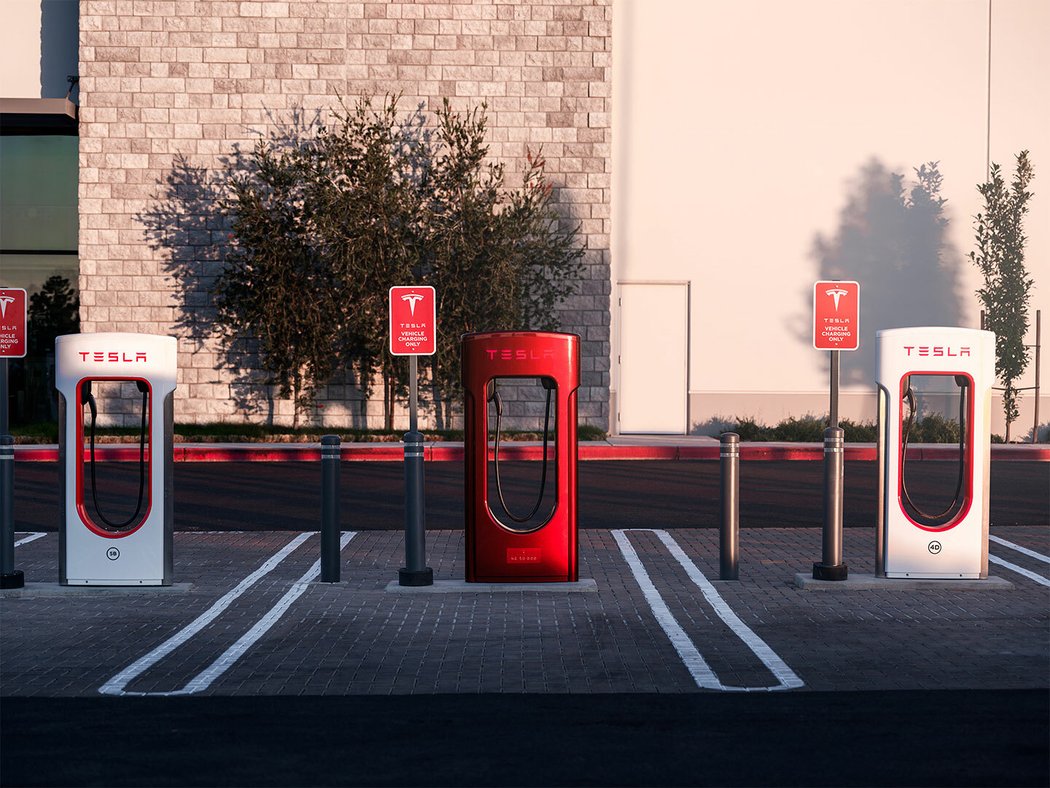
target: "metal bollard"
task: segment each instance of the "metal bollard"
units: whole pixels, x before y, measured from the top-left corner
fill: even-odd
[[[0,589],[24,588],[24,575],[22,571],[14,569],[14,509],[13,505],[14,485],[14,437],[0,434]],[[8,403],[4,402],[1,406],[6,409]]]
[[[322,488],[321,540],[321,582],[335,583],[340,581],[339,481],[341,453],[341,438],[336,435],[324,435],[321,440]]]
[[[848,568],[842,559],[843,472],[844,462],[844,431],[838,427],[828,427],[824,434],[824,515],[822,545],[822,562],[813,564],[813,578],[819,580],[842,581],[848,578]]]
[[[425,509],[424,486],[424,443],[422,434],[413,429],[404,435],[404,454],[406,501],[405,516],[406,566],[399,570],[399,586],[433,586],[433,570],[425,565]]]
[[[720,580],[738,580],[739,530],[739,437],[737,433],[728,432],[721,435],[720,456],[721,502],[720,547]]]

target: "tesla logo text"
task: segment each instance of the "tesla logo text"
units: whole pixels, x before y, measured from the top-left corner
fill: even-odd
[[[953,348],[949,346],[904,346],[906,353],[909,357],[914,354],[920,357],[968,357],[972,354],[970,347],[965,347]]]
[[[91,361],[97,363],[124,363],[147,362],[147,352],[110,351],[80,351],[79,354],[83,362]]]
[[[541,560],[541,548],[507,548],[507,564],[539,563]]]
[[[538,352],[533,349],[519,348],[517,349],[511,348],[495,349],[486,349],[489,360],[516,361],[543,360],[554,358],[554,351],[550,349],[544,349]]]

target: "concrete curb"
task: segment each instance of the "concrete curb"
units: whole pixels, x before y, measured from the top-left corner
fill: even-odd
[[[398,581],[391,581],[384,590],[391,593],[421,594],[448,593],[580,593],[597,592],[597,582],[593,579],[581,579],[576,582],[501,583],[469,583],[463,580],[435,580],[431,586],[401,586]]]
[[[794,583],[800,590],[827,592],[840,592],[878,590],[883,591],[911,591],[932,589],[958,591],[994,591],[1013,590],[1014,584],[1002,578],[991,576],[985,579],[937,579],[887,578],[866,574],[851,573],[845,581],[833,581],[817,580],[807,573],[796,573]]]
[[[26,583],[24,587],[16,589],[6,589],[0,592],[0,597],[7,598],[74,597],[78,596],[83,598],[113,595],[165,595],[191,593],[195,584],[188,582],[173,583],[167,586],[145,585],[111,586],[89,585],[62,585],[57,582],[37,581]]]
[[[181,443],[174,446],[173,453],[175,462],[320,462],[320,445],[316,443],[286,444],[224,443]],[[695,440],[688,442],[669,441],[660,444],[622,443],[604,441],[580,442],[578,452],[579,461],[635,461],[646,460],[675,461],[696,460],[715,461],[719,459],[720,445],[715,439]],[[740,443],[741,461],[818,461],[823,459],[823,443]],[[403,460],[403,443],[342,443],[340,455],[342,461],[399,462]],[[1050,462],[1050,444],[996,444],[991,447],[991,460],[996,461]],[[458,442],[429,442],[424,446],[424,460],[429,462],[464,461],[464,445]],[[909,447],[908,460],[955,460],[958,449],[952,445],[923,444]],[[16,462],[57,462],[59,448],[55,445],[15,445]],[[539,442],[501,443],[501,459],[535,461],[542,458],[542,446]],[[137,445],[109,444],[96,447],[96,457],[101,461],[135,462],[139,456]],[[874,462],[877,458],[875,444],[846,444],[844,461]]]

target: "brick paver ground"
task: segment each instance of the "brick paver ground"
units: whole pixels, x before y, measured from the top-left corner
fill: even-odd
[[[580,532],[580,577],[595,579],[597,591],[586,593],[535,591],[500,592],[400,593],[386,590],[404,559],[402,535],[389,531],[361,531],[344,548],[341,584],[310,583],[268,630],[200,694],[218,695],[323,695],[466,693],[692,693],[702,691],[659,624],[611,531],[589,530]],[[837,690],[1045,688],[1050,675],[1050,587],[994,564],[991,573],[1014,584],[1005,590],[920,589],[819,592],[798,589],[792,580],[821,557],[821,529],[743,529],[739,582],[718,581],[718,531],[673,529],[669,533],[716,588],[733,612],[805,683],[802,691]],[[0,596],[0,692],[5,696],[97,696],[100,685],[183,629],[296,536],[290,532],[176,533],[174,588],[165,590],[58,589],[58,539],[54,532],[16,549],[16,566],[27,574],[28,588]],[[758,689],[777,683],[770,671],[719,616],[653,532],[637,531],[626,534],[670,612],[721,682]],[[316,533],[187,641],[127,685],[128,691],[148,693],[177,691],[216,660],[273,609],[320,556]],[[432,531],[427,534],[427,558],[438,579],[463,578],[462,531]],[[873,533],[866,528],[845,530],[844,556],[852,572],[874,572]],[[992,533],[1043,555],[1050,555],[1050,529],[1043,527],[993,528]],[[1046,579],[1050,565],[993,542],[991,552]]]

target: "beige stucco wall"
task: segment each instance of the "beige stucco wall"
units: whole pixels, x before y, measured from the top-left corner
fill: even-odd
[[[580,411],[582,419],[604,425],[608,418],[608,256],[611,150],[611,4],[605,0],[544,0],[456,3],[306,0],[224,2],[219,0],[82,0],[80,24],[81,129],[80,236],[82,329],[181,333],[176,409],[181,420],[239,420],[249,415],[237,402],[241,393],[211,337],[193,337],[180,325],[190,308],[206,321],[208,305],[184,303],[168,274],[171,259],[198,263],[205,278],[221,263],[223,231],[193,199],[206,191],[188,182],[270,122],[268,112],[282,118],[298,104],[310,109],[332,107],[338,98],[401,92],[405,109],[422,102],[432,111],[447,96],[460,111],[488,102],[491,156],[507,163],[512,184],[528,150],[542,148],[567,216],[579,222],[589,251],[582,293],[570,303],[564,328],[583,334],[584,369]],[[351,390],[320,391],[318,421],[345,425],[358,410]],[[172,222],[186,230],[174,250],[146,231],[169,208]],[[291,403],[260,399],[258,415],[291,421]],[[169,181],[177,157],[184,157],[182,191],[173,192]],[[369,423],[379,425],[381,401],[369,405]]]
[[[938,162],[948,223],[940,263],[952,272],[957,325],[979,325],[978,272],[966,257],[973,247],[973,216],[981,207],[976,185],[985,180],[988,154],[1012,173],[1014,154],[1027,147],[1037,168],[1028,231],[1028,266],[1036,280],[1031,309],[1043,309],[1045,345],[1050,323],[1050,101],[1044,82],[1050,70],[1050,4],[1037,0],[885,0],[877,3],[806,0],[785,3],[768,0],[615,0],[614,24],[613,282],[647,280],[688,281],[691,286],[689,357],[690,426],[694,428],[717,416],[754,416],[774,423],[785,414],[824,413],[828,406],[827,354],[811,349],[811,284],[822,277],[819,250],[842,241],[848,213],[867,197],[871,171],[902,174],[908,183],[923,163]],[[861,343],[873,348],[876,329],[932,322],[933,304],[907,305],[907,294],[933,285],[912,275],[900,278],[900,292],[861,291],[879,299],[884,324],[862,324]],[[873,419],[873,357],[866,356],[863,369],[844,377],[843,416]],[[888,232],[848,256],[839,279],[877,278],[878,261],[858,259],[859,254],[891,255],[903,240]],[[618,384],[617,313],[613,305],[613,397]],[[1020,423],[1030,430],[1032,397],[1028,395]],[[1050,420],[1050,398],[1044,398],[1041,421]],[[879,218],[872,208],[861,221]]]
[[[7,0],[3,6],[3,58],[0,70],[0,98],[40,98],[40,43],[41,17],[39,0]]]

